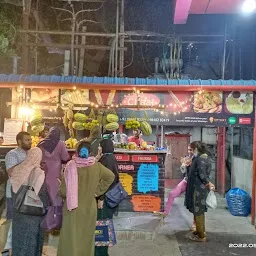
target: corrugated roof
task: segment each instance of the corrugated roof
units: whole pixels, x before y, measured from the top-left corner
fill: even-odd
[[[30,83],[35,82],[40,83],[65,83],[88,84],[115,84],[126,85],[124,84],[131,85],[199,85],[214,86],[218,85],[229,86],[256,86],[256,80],[173,80],[163,79],[155,78],[157,79],[147,78],[124,78],[102,77],[87,77],[65,76],[57,76],[53,75],[49,76],[45,75],[28,75],[0,74],[0,83],[24,83],[28,82]]]

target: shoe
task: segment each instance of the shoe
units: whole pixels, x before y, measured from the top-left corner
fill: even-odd
[[[206,242],[206,237],[202,238],[201,238],[197,235],[194,234],[188,237],[191,241],[198,242]]]
[[[168,214],[167,213],[154,211],[153,214],[157,216],[163,217],[164,218],[168,216]]]
[[[190,228],[190,230],[194,232],[195,230],[196,232],[196,226],[193,224]]]
[[[9,250],[5,250],[3,251],[2,251],[1,255],[4,256],[11,256],[10,251]]]

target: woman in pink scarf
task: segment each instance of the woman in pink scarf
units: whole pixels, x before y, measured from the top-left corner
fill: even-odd
[[[17,213],[14,208],[13,212],[12,229],[12,256],[41,256],[43,247],[44,235],[43,231],[40,226],[43,218],[43,216],[24,215],[18,212]],[[42,159],[42,153],[41,149],[37,148],[33,148],[28,151],[26,159],[20,164],[16,166],[13,170],[10,178],[14,195],[15,194],[18,193],[22,185],[26,185],[30,180],[30,185],[34,188],[35,192],[40,198],[43,203],[45,208],[48,206],[48,197],[46,187],[44,183],[45,179],[45,174],[40,166]]]
[[[97,204],[95,198],[105,193],[113,182],[115,177],[112,172],[101,164],[95,161],[95,157],[90,157],[90,143],[84,140],[79,143],[77,149],[76,156],[68,163],[64,172],[64,176],[61,182],[60,189],[60,194],[65,200],[63,212],[63,220],[57,256],[68,256],[72,255],[81,256],[94,256],[95,234],[97,215]]]

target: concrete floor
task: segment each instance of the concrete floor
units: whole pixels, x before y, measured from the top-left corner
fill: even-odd
[[[208,242],[204,243],[198,243],[190,242],[186,236],[189,232],[189,228],[192,223],[192,215],[184,208],[184,198],[177,198],[173,206],[170,216],[167,217],[164,223],[158,218],[151,214],[141,213],[120,213],[118,217],[114,219],[118,241],[117,245],[110,249],[110,256],[132,256],[136,255],[143,256],[217,256],[235,256],[237,255],[256,256],[256,249],[242,248],[235,249],[229,247],[229,243],[256,244],[256,232],[254,227],[250,223],[250,218],[242,217],[235,217],[231,215],[225,207],[225,200],[218,198],[218,209],[209,211],[206,215],[206,227]],[[51,237],[48,244],[45,248],[45,255],[51,256],[55,256],[58,239]]]

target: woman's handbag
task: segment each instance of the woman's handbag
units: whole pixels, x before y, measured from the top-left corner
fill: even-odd
[[[96,221],[95,240],[95,246],[106,246],[110,247],[115,245],[116,243],[116,237],[114,228],[113,221],[112,219],[107,219],[105,220],[100,220]]]
[[[62,226],[62,214],[63,206],[49,206],[47,209],[47,213],[43,220],[41,224],[42,229],[46,230],[45,231],[60,230]]]
[[[120,182],[119,182],[111,188],[105,195],[106,199],[106,202],[109,208],[114,208],[120,204],[128,195],[127,193]]]
[[[18,193],[13,193],[13,207],[17,212],[25,215],[38,216],[44,216],[46,213],[46,209],[44,205],[39,196],[35,193],[34,188],[30,185],[31,183],[30,177],[28,183],[29,184],[24,185],[23,184],[17,192]]]
[[[209,208],[214,209],[218,208],[217,207],[217,199],[215,195],[214,191],[210,191],[206,199],[206,204]]]

